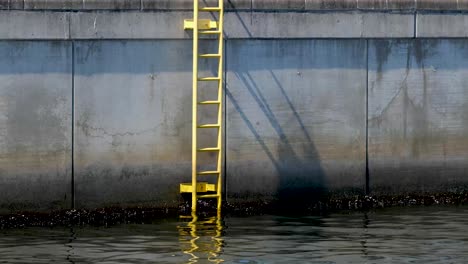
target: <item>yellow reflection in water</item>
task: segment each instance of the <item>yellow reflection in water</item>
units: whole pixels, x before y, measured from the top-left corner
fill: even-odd
[[[185,225],[178,226],[179,234],[179,239],[181,243],[183,252],[189,256],[188,263],[206,262],[207,261],[214,263],[221,263],[225,261],[221,257],[224,244],[222,236],[223,227],[220,210],[218,210],[216,216],[208,217],[201,219],[197,217],[196,213],[192,213],[192,215],[187,217],[180,217],[183,218],[188,218],[192,220]]]

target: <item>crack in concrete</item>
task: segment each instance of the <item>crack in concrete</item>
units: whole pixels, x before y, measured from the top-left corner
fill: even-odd
[[[77,127],[80,127],[83,131],[86,136],[91,137],[97,138],[112,137],[136,136],[151,132],[163,125],[163,123],[161,123],[153,127],[147,129],[136,131],[131,131],[112,133],[101,127],[94,127],[87,124],[85,123],[87,122],[82,122],[78,121],[77,123]],[[93,135],[90,131],[101,134],[102,135]]]

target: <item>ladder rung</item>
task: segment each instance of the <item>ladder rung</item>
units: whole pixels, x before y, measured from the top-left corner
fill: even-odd
[[[199,11],[213,12],[214,11],[221,11],[221,8],[219,7],[202,7],[204,8],[199,8]]]
[[[203,78],[198,78],[199,81],[219,81],[220,79],[220,77],[201,77]]]
[[[200,54],[199,57],[204,58],[218,58],[222,56],[219,54]]]
[[[198,195],[197,198],[217,198],[220,196],[216,194],[209,194],[207,195]]]
[[[203,31],[199,31],[200,34],[221,34],[221,31],[219,30],[207,30]]]
[[[198,126],[198,128],[218,128],[221,126],[218,124],[206,124]]]
[[[198,149],[199,152],[213,152],[218,151],[221,149],[217,147],[213,147],[215,148],[206,148]]]
[[[219,104],[222,102],[218,101],[201,101],[203,102],[199,102],[197,103],[201,105],[214,104]]]
[[[197,175],[211,175],[220,174],[220,171],[201,171],[203,172],[198,172]]]

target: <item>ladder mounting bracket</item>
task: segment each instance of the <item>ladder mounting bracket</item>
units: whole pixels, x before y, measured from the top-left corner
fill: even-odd
[[[197,187],[196,191],[197,193],[214,192],[216,191],[216,185],[205,182],[197,182]],[[183,183],[181,184],[180,185],[180,193],[192,193],[193,190],[192,185],[191,183]]]
[[[199,19],[198,22],[198,26],[200,30],[215,29],[217,28],[218,24],[217,22],[212,20],[206,19]],[[184,30],[189,30],[194,28],[194,23],[193,19],[185,19],[184,22]]]

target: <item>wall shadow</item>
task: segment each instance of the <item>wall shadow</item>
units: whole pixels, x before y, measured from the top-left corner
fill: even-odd
[[[322,167],[319,154],[312,139],[311,132],[306,127],[302,118],[294,105],[287,92],[273,71],[269,69],[269,73],[276,86],[270,88],[279,90],[294,120],[293,122],[288,122],[287,132],[285,131],[284,124],[278,120],[275,111],[255,80],[249,72],[242,72],[236,73],[237,77],[247,89],[251,97],[267,119],[269,124],[273,128],[277,138],[274,146],[271,145],[271,139],[265,139],[263,135],[255,128],[255,121],[251,120],[239,104],[238,101],[228,89],[226,89],[226,95],[257,142],[268,157],[275,169],[279,180],[279,186],[275,193],[276,201],[276,209],[291,209],[291,207],[298,209],[316,202],[327,192],[325,184],[325,173]],[[291,139],[290,131],[299,131],[302,135],[301,140]]]
[[[345,41],[329,40],[296,39],[292,40],[229,40],[226,58],[229,72],[227,78],[227,100],[236,117],[228,121],[231,127],[227,137],[231,144],[243,144],[236,153],[241,160],[245,160],[241,155],[246,152],[255,157],[251,152],[261,150],[264,157],[254,161],[242,161],[241,166],[254,166],[250,168],[232,168],[234,172],[228,172],[229,179],[234,185],[241,181],[235,177],[255,178],[266,186],[246,193],[250,200],[256,197],[269,197],[269,187],[274,189],[274,198],[278,201],[279,207],[289,208],[297,206],[314,205],[322,198],[327,198],[331,190],[349,184],[339,182],[342,174],[357,173],[351,166],[352,172],[346,172],[347,164],[342,168],[324,168],[324,159],[331,164],[340,163],[341,157],[347,157],[339,151],[350,150],[354,135],[348,135],[339,129],[359,129],[355,133],[364,137],[365,125],[365,110],[356,113],[353,106],[364,102],[366,58],[366,42],[362,40],[349,40]],[[345,89],[349,77],[351,81],[361,80],[362,85],[349,84],[350,90]],[[317,148],[318,139],[327,156],[321,157]],[[253,138],[239,128],[243,122]],[[362,120],[362,126],[353,124],[353,120]],[[359,188],[351,179],[349,188]],[[238,186],[231,186],[237,192],[241,191]],[[231,157],[230,164],[237,164]],[[250,142],[244,144],[242,137]],[[326,144],[333,145],[327,149]],[[336,86],[342,87],[335,91]],[[335,144],[336,139],[341,140]]]

